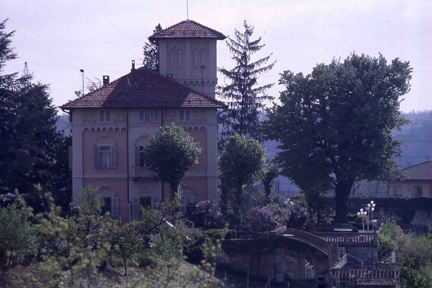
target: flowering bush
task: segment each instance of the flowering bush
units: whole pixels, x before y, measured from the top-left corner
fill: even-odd
[[[211,228],[217,228],[222,225],[218,222],[220,222],[221,214],[216,204],[211,200],[204,200],[206,201],[201,201],[189,208],[186,217],[194,223],[196,227]]]
[[[275,213],[269,209],[265,207],[253,207],[243,220],[243,225],[245,233],[251,236],[257,236],[262,233],[269,232],[277,227],[278,223],[277,218]]]

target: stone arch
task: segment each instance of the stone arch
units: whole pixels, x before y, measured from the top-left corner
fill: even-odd
[[[200,132],[205,132],[206,131],[205,127],[201,127],[200,130]]]
[[[126,132],[126,128],[122,127],[124,128],[121,128],[121,133],[125,133]]]
[[[150,136],[146,134],[143,135],[136,140],[135,144],[138,145],[147,145],[149,140],[149,138]]]
[[[111,133],[113,132],[113,128],[110,127],[108,130],[108,132],[112,132]]]
[[[103,136],[99,138],[96,143],[98,145],[105,145],[114,146],[115,144],[115,140],[112,138],[108,136]]]
[[[99,189],[99,194],[103,197],[111,197],[116,196],[116,194],[115,192],[111,187],[107,186],[101,186]]]
[[[84,133],[88,133],[89,131],[88,127],[87,129],[86,127],[83,131]]]
[[[120,129],[119,128],[115,128],[114,131],[115,133],[119,133],[120,131]]]
[[[91,128],[90,132],[93,133],[95,133],[95,128]]]
[[[150,197],[152,196],[152,192],[151,190],[147,188],[144,188],[140,190],[138,194],[139,197],[145,196]]]
[[[98,128],[96,130],[97,133],[101,132],[101,130],[102,129]]]
[[[194,130],[195,133],[199,133],[199,127],[195,127]]]
[[[193,131],[193,127],[189,127],[187,130],[188,133],[192,133]]]

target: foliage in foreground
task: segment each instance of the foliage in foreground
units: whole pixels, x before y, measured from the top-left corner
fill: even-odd
[[[218,254],[221,250],[219,241],[214,241],[202,233],[200,229],[185,226],[181,219],[173,218],[175,225],[171,227],[156,210],[151,213],[143,213],[143,218],[152,215],[159,215],[154,218],[124,223],[111,218],[109,214],[102,214],[103,200],[97,190],[89,188],[83,189],[78,205],[74,208],[75,214],[65,218],[61,216],[61,209],[55,205],[50,195],[45,196],[46,212],[36,214],[28,207],[23,199],[19,197],[19,204],[22,210],[13,205],[0,211],[0,229],[4,232],[0,236],[0,247],[3,255],[8,255],[12,260],[7,261],[9,271],[0,277],[0,283],[7,285],[29,287],[56,287],[60,286],[77,287],[125,287],[124,279],[128,279],[129,287],[217,287],[218,283],[213,277]],[[185,270],[183,258],[186,250],[197,244],[199,239],[203,244],[196,248],[201,250],[201,264]],[[26,254],[32,256],[27,268],[16,266]],[[116,274],[115,267],[123,267],[123,278]],[[131,267],[142,267],[140,272],[135,268],[134,276],[128,275]],[[12,247],[12,237],[15,241]]]
[[[428,288],[432,286],[432,230],[425,234],[404,233],[394,220],[389,220],[384,224],[381,232],[378,236],[379,249],[378,250],[379,254],[384,260],[389,258],[392,251],[396,252],[397,257],[397,261],[401,266],[401,281],[402,287],[410,288],[411,287]]]

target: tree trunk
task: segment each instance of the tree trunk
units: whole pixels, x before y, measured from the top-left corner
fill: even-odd
[[[235,219],[236,225],[236,231],[238,228],[239,223],[240,225],[240,209],[242,202],[242,188],[243,184],[241,179],[239,179],[237,185],[237,191],[235,198],[235,202],[233,206],[233,211]]]
[[[351,182],[339,182],[336,184],[335,191],[336,213],[336,217],[335,222],[338,223],[347,223],[348,205],[348,199],[353,183]]]

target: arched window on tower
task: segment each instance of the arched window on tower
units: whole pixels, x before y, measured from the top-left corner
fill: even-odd
[[[183,51],[182,49],[178,49],[177,52],[177,67],[178,69],[182,69],[183,67]]]
[[[176,51],[173,49],[172,48],[169,52],[168,57],[168,61],[169,69],[175,69],[176,65]]]

